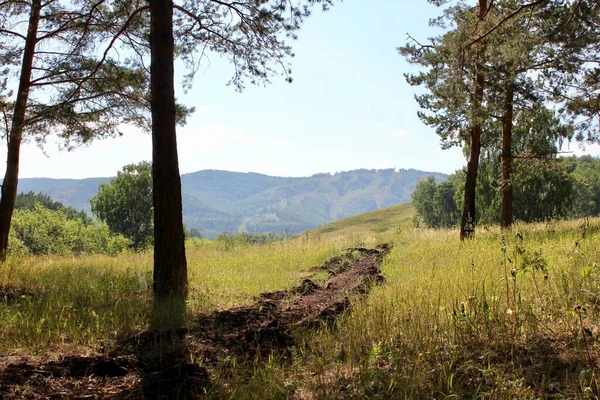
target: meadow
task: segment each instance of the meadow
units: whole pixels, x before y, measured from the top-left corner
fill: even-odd
[[[190,294],[186,311],[190,320],[199,314],[252,303],[260,293],[292,287],[314,273],[309,270],[352,246],[372,247],[385,241],[395,245],[381,267],[387,280],[366,295],[352,298],[352,308],[332,325],[296,332],[296,344],[289,352],[273,354],[248,362],[224,360],[210,372],[211,384],[202,396],[208,398],[262,399],[433,398],[595,398],[599,393],[597,378],[600,334],[598,308],[600,288],[600,219],[562,221],[514,226],[511,232],[481,226],[474,240],[461,243],[455,230],[414,229],[411,205],[402,205],[347,219],[281,242],[252,246],[201,240],[189,241],[187,247],[190,272]],[[54,359],[66,354],[93,354],[147,328],[150,310],[152,254],[144,253],[115,256],[49,257],[12,257],[0,267],[0,286],[5,300],[0,305],[0,350],[3,361],[19,356]]]

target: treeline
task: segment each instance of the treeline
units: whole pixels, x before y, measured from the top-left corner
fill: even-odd
[[[511,184],[513,193],[514,219],[525,222],[532,222],[600,215],[600,159],[590,156],[572,157],[518,160],[515,164],[515,170]],[[438,184],[433,177],[420,182],[412,195],[414,205],[417,211],[416,221],[417,225],[421,223],[434,228],[449,228],[458,226],[461,221],[461,213],[465,181],[465,172],[460,170],[449,177],[447,181]],[[485,153],[481,161],[476,191],[476,211],[479,223],[488,225],[501,223],[501,202],[499,194],[501,190],[501,178],[500,157]]]
[[[408,83],[426,89],[415,97],[421,110],[418,115],[425,124],[434,128],[441,139],[442,147],[463,146],[467,160],[466,170],[447,183],[433,188],[432,182],[420,188],[433,196],[423,210],[424,215],[436,215],[430,222],[443,225],[453,224],[460,217],[460,239],[471,238],[478,222],[498,222],[504,227],[510,227],[514,219],[535,220],[565,215],[574,211],[567,201],[575,193],[582,190],[566,160],[555,160],[562,143],[572,140],[594,142],[599,141],[600,91],[600,8],[595,0],[566,1],[562,0],[534,1],[491,0],[463,1],[429,1],[445,8],[442,15],[430,23],[444,30],[443,34],[425,41],[410,37],[408,43],[398,50],[409,62],[421,67],[420,73],[406,75]],[[592,208],[591,203],[582,209],[587,213]]]

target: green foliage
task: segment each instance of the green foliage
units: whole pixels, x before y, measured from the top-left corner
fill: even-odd
[[[195,228],[191,228],[187,233],[187,236],[191,238],[197,238],[201,239],[202,237],[202,236],[199,230]]]
[[[575,178],[568,170],[564,162],[552,159],[546,160],[537,160],[533,159],[523,163],[519,163],[519,167],[515,173],[513,186],[514,190],[514,214],[516,219],[527,222],[536,221],[543,221],[574,216],[571,207],[573,195],[573,189]]]
[[[518,160],[515,164],[516,170],[511,182],[514,198],[514,214],[516,219],[524,222],[545,221],[564,218],[574,218],[600,215],[600,159],[588,156],[580,157],[573,156],[568,158],[533,158]],[[436,228],[453,226],[459,221],[455,209],[461,206],[461,195],[464,183],[464,172],[458,171],[442,184],[436,184],[432,178],[419,183],[413,195],[413,203],[421,219],[427,226]],[[500,170],[498,156],[487,153],[482,158],[477,188],[477,211],[479,220],[486,225],[499,223],[500,212],[499,189]],[[440,201],[441,198],[447,199],[443,206]]]
[[[592,216],[600,215],[600,159],[589,156],[573,157],[562,159],[572,173],[575,180],[573,190],[574,194],[571,212],[573,216],[577,217]]]
[[[429,177],[418,184],[412,195],[413,204],[417,212],[417,216],[422,219],[429,226],[438,226],[434,210],[433,200],[437,189],[437,185],[433,177]]]
[[[152,187],[152,167],[150,162],[142,162],[125,166],[109,184],[101,184],[97,195],[90,200],[93,212],[99,219],[107,224],[113,233],[121,234],[131,240],[133,248],[138,250],[146,248],[152,243],[153,235],[153,210]]]
[[[103,253],[114,255],[129,247],[130,241],[123,236],[111,234],[106,224],[85,224],[81,219],[70,219],[63,210],[51,210],[38,203],[31,209],[19,209],[14,212],[9,252],[15,254],[49,255],[54,254],[65,255],[96,254]]]
[[[451,182],[446,182],[437,184],[432,176],[418,184],[412,196],[414,205],[417,212],[417,220],[422,219],[426,225],[435,228],[446,228],[454,226],[459,222],[460,216],[458,208],[454,197],[456,189]]]
[[[48,195],[41,192],[37,193],[37,194],[31,191],[27,193],[21,193],[17,195],[15,203],[15,209],[28,209],[30,210],[34,208],[35,204],[41,204],[42,206],[51,210],[56,210],[63,209],[64,205],[62,203],[55,201]]]
[[[64,212],[69,220],[80,220],[86,226],[94,222],[93,221],[84,210],[78,211],[72,207],[65,207],[61,202],[55,201],[48,195],[41,192],[37,193],[31,192],[18,194],[16,198],[15,209],[22,209],[33,210],[36,204],[39,204],[46,208],[51,210]]]

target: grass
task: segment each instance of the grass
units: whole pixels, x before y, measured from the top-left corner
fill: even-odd
[[[297,345],[291,353],[248,366],[229,362],[213,372],[213,386],[207,397],[243,399],[450,398],[593,398],[599,394],[598,382],[600,326],[600,219],[514,226],[513,231],[481,230],[473,241],[460,243],[457,231],[414,229],[407,224],[411,217],[410,206],[402,206],[345,220],[280,243],[224,249],[208,244],[188,249],[191,292],[187,310],[192,314],[246,304],[261,292],[286,288],[298,283],[312,266],[318,265],[350,245],[368,245],[391,240],[396,244],[383,266],[387,284],[375,288],[368,297],[353,299],[353,311],[344,316],[333,328],[298,333]],[[147,325],[151,254],[129,255],[116,257],[46,258],[11,259],[1,267],[1,285],[29,288],[32,294],[0,307],[0,348],[4,353],[21,349],[28,352],[59,351],[66,346],[96,346],[141,330]]]
[[[152,255],[147,253],[117,256],[53,257],[12,258],[0,266],[0,286],[6,288],[24,288],[28,293],[8,302],[0,303],[0,317],[3,323],[0,327],[0,351],[5,352],[19,348],[34,352],[67,345],[105,346],[145,328],[149,320],[152,277]],[[316,243],[304,241],[290,241],[257,246],[224,249],[212,245],[198,246],[188,251],[190,294],[188,301],[188,313],[193,314],[247,304],[259,293],[291,287],[308,274],[306,270],[323,262],[342,251],[345,244],[341,241]]]
[[[394,206],[351,217],[325,225],[314,230],[311,234],[318,237],[321,236],[326,239],[337,238],[346,238],[370,236],[388,233],[411,226],[416,211],[411,203],[406,203]]]

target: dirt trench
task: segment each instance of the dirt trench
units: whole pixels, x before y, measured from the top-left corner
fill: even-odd
[[[7,363],[0,355],[0,399],[66,399],[169,399],[200,398],[210,384],[208,369],[215,367],[219,361],[231,356],[242,361],[275,351],[283,354],[294,346],[294,330],[309,329],[333,323],[337,317],[351,309],[350,297],[367,293],[372,284],[385,281],[379,266],[392,247],[386,243],[372,249],[350,248],[342,255],[333,258],[322,266],[311,268],[313,272],[324,270],[330,272],[327,280],[322,286],[307,278],[294,289],[261,294],[255,304],[199,316],[182,329],[167,331],[146,331],[120,342],[111,352],[90,357],[70,356],[55,362],[41,363],[25,358]],[[190,362],[192,354],[201,357],[203,366]]]

